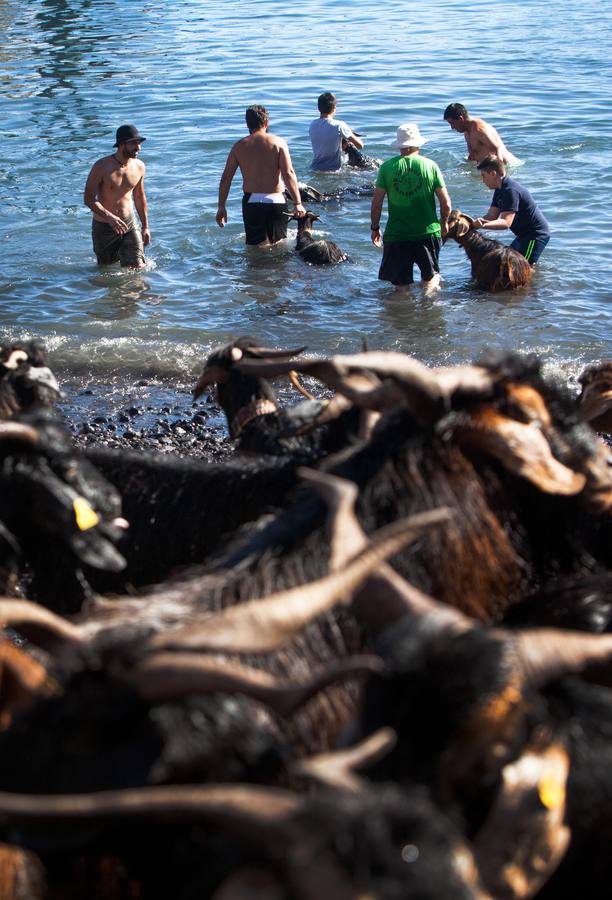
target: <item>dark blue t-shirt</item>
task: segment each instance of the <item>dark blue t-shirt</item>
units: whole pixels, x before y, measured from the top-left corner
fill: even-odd
[[[501,187],[494,191],[491,206],[499,209],[500,213],[507,212],[514,212],[515,216],[510,229],[516,236],[522,238],[537,239],[549,236],[550,232],[548,224],[528,190],[513,179],[507,176],[503,178]]]

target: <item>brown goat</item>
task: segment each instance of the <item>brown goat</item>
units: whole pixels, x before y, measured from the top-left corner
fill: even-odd
[[[464,249],[471,263],[471,274],[477,285],[481,290],[494,291],[511,290],[528,285],[531,279],[533,269],[522,254],[499,241],[482,236],[473,226],[474,219],[458,210],[452,210],[448,222],[448,231],[445,241],[452,238]]]

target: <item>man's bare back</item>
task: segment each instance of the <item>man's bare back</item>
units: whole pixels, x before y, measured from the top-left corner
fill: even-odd
[[[239,168],[242,174],[244,195],[250,198],[249,202],[267,202],[277,206],[277,210],[263,210],[263,218],[268,220],[262,232],[260,228],[250,229],[246,221],[247,242],[268,245],[285,237],[287,227],[271,220],[280,218],[279,207],[285,206],[284,191],[288,193],[295,205],[295,215],[304,215],[305,211],[302,205],[299,187],[286,140],[268,132],[268,114],[264,107],[256,105],[247,108],[246,119],[249,134],[234,144],[230,151],[220,180],[216,221],[222,229],[227,221],[226,203],[234,175]],[[256,231],[261,238],[253,236]]]
[[[243,178],[243,191],[253,193],[279,193],[284,191],[285,187],[281,174],[281,167],[287,169],[288,148],[286,143],[281,137],[261,131],[250,134],[235,144],[231,151],[235,157]]]

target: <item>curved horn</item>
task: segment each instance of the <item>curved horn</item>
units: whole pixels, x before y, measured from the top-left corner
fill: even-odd
[[[19,441],[32,446],[37,444],[40,438],[39,431],[31,426],[12,421],[2,421],[0,424],[0,441],[5,440],[12,440]]]
[[[129,682],[148,703],[161,703],[190,694],[215,693],[240,693],[264,703],[280,715],[289,716],[315,695],[336,681],[382,670],[383,662],[377,657],[369,655],[347,657],[320,667],[303,683],[290,682],[286,679],[275,678],[266,672],[245,666],[233,661],[221,661],[209,658],[169,652],[155,654],[144,660],[128,677]]]
[[[388,563],[382,563],[375,572],[370,575],[365,585],[356,593],[352,606],[353,613],[375,635],[393,622],[408,614],[423,617],[427,615],[436,629],[447,629],[457,633],[471,629],[474,625],[463,613],[431,598],[405,580]],[[368,539],[353,510],[358,490],[354,483],[330,474],[301,467],[298,471],[300,477],[310,483],[336,515],[330,538],[330,569],[336,570],[347,564],[349,554],[366,547]]]
[[[612,684],[612,635],[604,634],[591,634],[547,628],[526,629],[518,633],[503,632],[504,636],[514,646],[519,670],[527,681],[537,687],[566,675],[579,673],[589,669],[589,677],[601,683],[608,685]]]
[[[449,509],[441,508],[400,520],[383,527],[373,536],[371,544],[364,550],[342,571],[328,575],[317,582],[306,584],[266,597],[228,608],[204,621],[199,627],[193,623],[167,635],[158,635],[150,641],[149,646],[158,648],[172,646],[222,650],[228,652],[266,652],[275,649],[292,638],[294,634],[315,618],[332,608],[338,602],[349,603],[353,591],[382,561],[419,537],[423,530],[448,521],[450,517]]]
[[[500,461],[507,470],[528,480],[545,493],[557,495],[572,496],[581,492],[586,484],[586,478],[584,474],[572,470],[557,460],[553,455],[549,444],[541,430],[538,422],[521,423],[488,407],[475,410],[468,414],[462,414],[453,430],[460,446],[489,454]]]
[[[197,819],[203,817],[244,826],[248,831],[279,823],[298,809],[302,802],[298,796],[284,790],[247,785],[232,784],[228,785],[179,785],[135,788],[82,794],[52,795],[21,794],[0,791],[0,821],[4,824],[39,824],[46,821],[84,820],[131,817],[160,817],[177,821]]]
[[[286,359],[297,355],[303,352],[306,348],[306,345],[297,348],[282,350],[256,346],[248,346],[248,352],[255,356],[270,359]]]
[[[310,400],[314,400],[315,398],[300,382],[297,374],[294,370],[290,370],[288,374],[289,380],[292,385],[301,395]]]
[[[396,744],[397,736],[392,728],[382,728],[355,745],[347,749],[317,755],[294,763],[290,768],[297,774],[308,777],[335,788],[355,792],[363,789],[366,783],[354,774],[354,770],[370,766],[389,753]]]
[[[21,349],[17,349],[12,351],[6,361],[2,362],[2,364],[5,368],[14,370],[18,368],[19,363],[23,362],[28,360],[28,353]]]
[[[450,397],[459,392],[465,392],[466,394],[486,397],[490,395],[496,382],[488,370],[482,367],[471,365],[458,366],[440,367],[433,370],[442,394],[446,397]]]
[[[55,647],[58,642],[77,644],[85,641],[79,628],[60,616],[37,604],[27,601],[7,599],[0,599],[0,623],[4,626],[13,627],[34,644],[44,648]]]

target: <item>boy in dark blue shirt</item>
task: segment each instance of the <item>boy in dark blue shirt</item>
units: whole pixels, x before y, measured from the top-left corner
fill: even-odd
[[[507,176],[504,164],[496,157],[491,156],[484,159],[477,166],[485,185],[494,190],[490,208],[484,216],[475,220],[472,227],[496,230],[510,229],[516,236],[510,247],[521,253],[533,267],[550,239],[550,230],[547,222],[528,190],[516,181]]]

